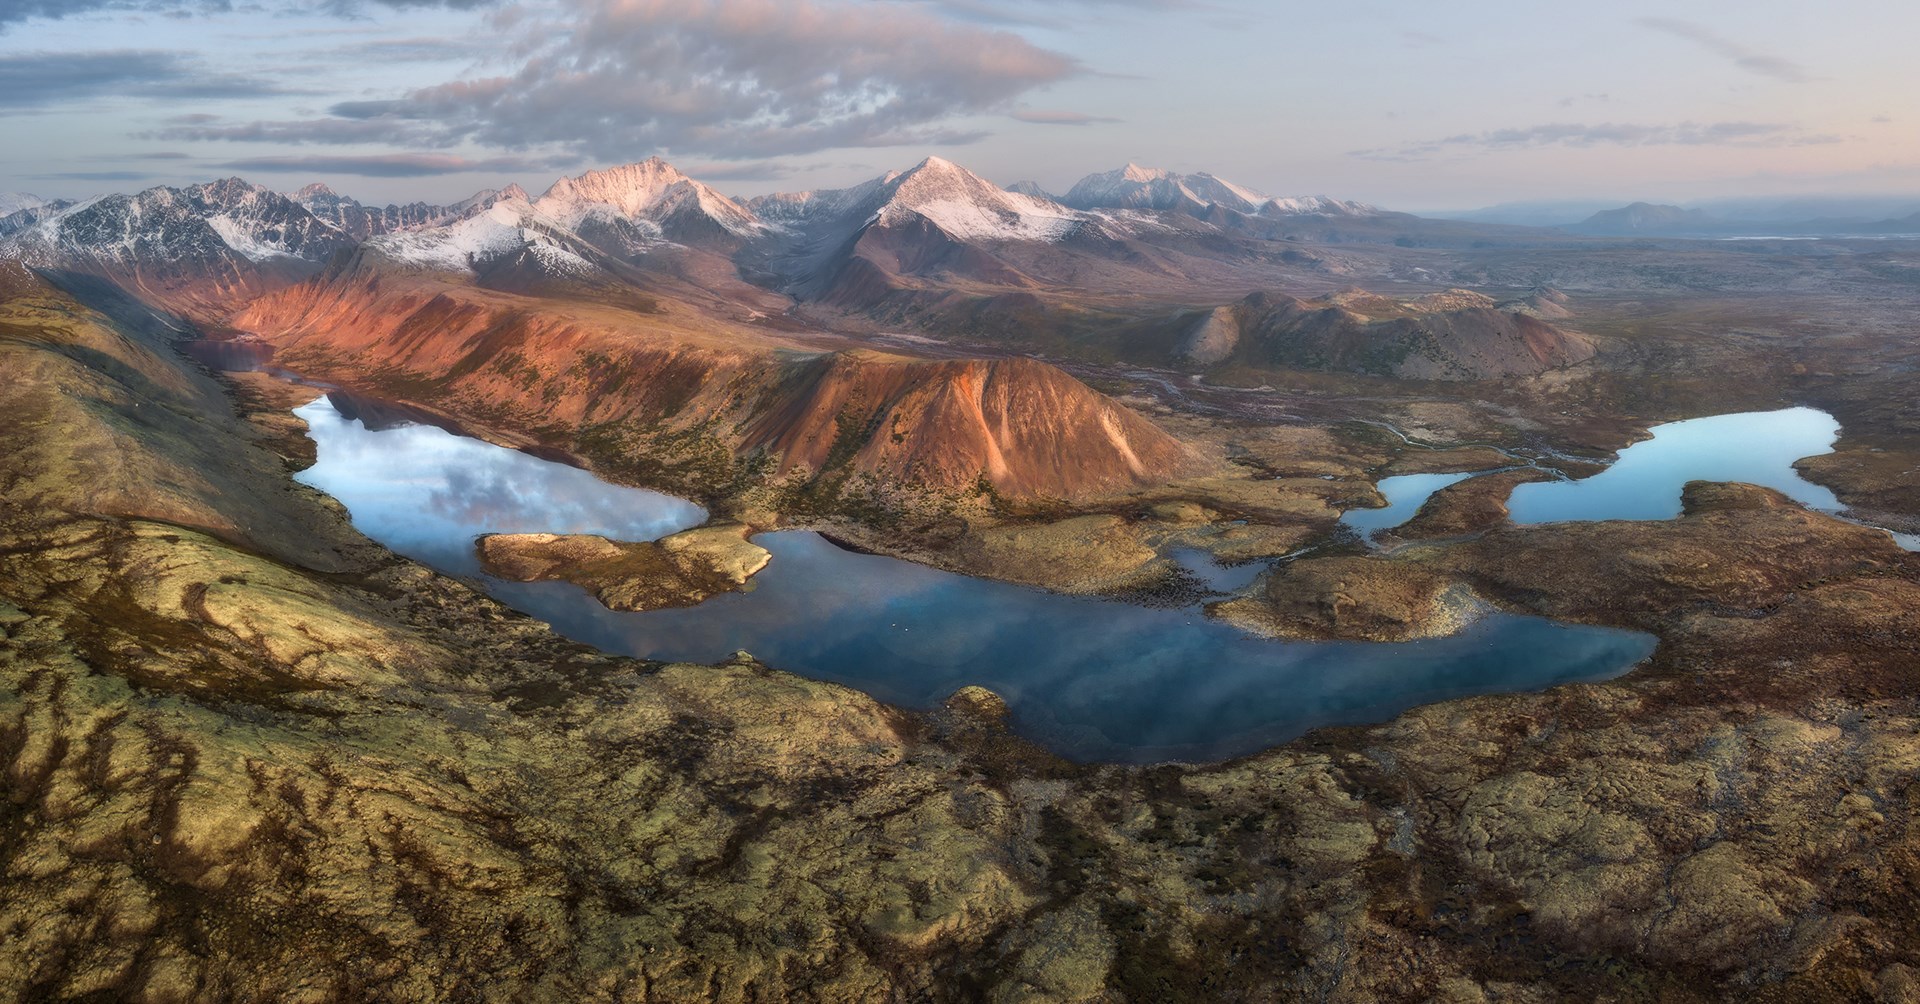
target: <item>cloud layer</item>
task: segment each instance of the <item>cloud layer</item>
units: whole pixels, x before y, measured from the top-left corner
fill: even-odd
[[[1730,40],[1702,25],[1680,19],[1660,17],[1646,17],[1638,20],[1639,24],[1692,42],[1733,62],[1737,67],[1750,73],[1789,83],[1804,83],[1811,79],[1805,70],[1797,64],[1783,57],[1755,52]]]
[[[1494,151],[1555,147],[1642,146],[1788,146],[1826,144],[1841,141],[1839,136],[1810,132],[1789,124],[1740,121],[1702,123],[1652,124],[1612,123],[1553,123],[1456,135],[1390,148],[1352,151],[1352,156],[1384,160],[1421,160],[1449,152]]]
[[[544,159],[520,157],[471,158],[448,154],[398,153],[378,155],[265,156],[228,161],[218,166],[223,169],[236,171],[309,175],[344,175],[387,178],[421,177],[470,172],[496,172],[501,173],[545,170],[553,165]]]
[[[101,12],[122,12],[179,16],[225,13],[235,10],[233,0],[0,0],[0,33],[11,25],[36,19],[55,19]],[[246,7],[277,12],[318,12],[341,16],[358,16],[366,7],[360,0],[333,0],[261,2],[257,0]],[[473,9],[495,5],[499,0],[370,0],[379,5],[394,8],[423,7],[447,7],[457,9]]]
[[[148,50],[115,50],[74,53],[32,52],[0,54],[0,110],[27,109],[67,103],[76,99],[104,96],[120,98],[130,94],[150,99],[222,98],[280,93],[272,83],[241,75],[207,71],[194,60],[179,53]]]
[[[181,126],[159,132],[167,138],[291,143],[376,143],[437,149],[467,144],[506,150],[557,150],[602,160],[625,160],[663,151],[741,160],[838,148],[963,142],[981,135],[953,124],[967,115],[1008,110],[1020,95],[1078,73],[1076,62],[1005,31],[958,23],[916,6],[788,0],[589,0],[562,20],[535,19],[516,7],[497,17],[527,55],[514,72],[421,88],[393,98],[336,103],[324,118]]]

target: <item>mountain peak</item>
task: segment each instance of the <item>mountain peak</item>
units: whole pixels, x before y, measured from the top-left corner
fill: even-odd
[[[0,216],[4,216],[21,211],[40,207],[47,204],[47,200],[28,193],[12,192],[0,192]]]
[[[1122,168],[1089,175],[1073,186],[1063,199],[1066,205],[1081,209],[1109,208],[1196,212],[1215,206],[1247,214],[1255,213],[1267,199],[1265,195],[1206,172],[1183,174],[1130,162]]]
[[[907,172],[884,180],[877,187],[881,202],[873,218],[884,226],[897,225],[916,215],[932,223],[942,231],[957,239],[1022,240],[1055,240],[1070,230],[1077,218],[1049,200],[1005,190],[961,166],[937,157],[929,157]]]
[[[759,221],[740,204],[679,171],[657,155],[640,162],[607,168],[556,181],[536,202],[541,212],[572,227],[595,213],[603,215],[609,210],[628,220],[647,220],[660,225],[672,217],[697,220],[701,217],[733,235],[746,235],[762,227]]]
[[[914,208],[930,202],[960,202],[998,206],[1009,194],[985,179],[954,163],[938,157],[928,157],[913,168],[885,182],[893,188],[887,198],[888,205]]]
[[[928,156],[912,168],[889,177],[888,181],[900,180],[903,185],[917,180],[921,185],[938,178],[943,184],[954,182],[971,185],[974,181],[989,187],[998,188],[971,171],[952,161],[936,156]]]
[[[690,179],[659,156],[654,156],[640,162],[589,171],[575,177],[558,179],[543,195],[542,200],[601,203],[613,206],[627,216],[638,215],[658,200],[667,188]]]
[[[323,197],[331,198],[338,197],[338,193],[322,182],[314,182],[299,189],[290,196],[297,201],[315,199]]]

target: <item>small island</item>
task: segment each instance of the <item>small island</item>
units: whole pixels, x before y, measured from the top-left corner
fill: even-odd
[[[585,588],[609,609],[633,612],[694,606],[717,594],[741,590],[771,559],[770,553],[747,539],[748,528],[737,523],[695,528],[651,542],[624,542],[587,534],[567,535],[547,533],[493,534],[479,537],[475,545],[486,573],[513,581],[567,581]]]

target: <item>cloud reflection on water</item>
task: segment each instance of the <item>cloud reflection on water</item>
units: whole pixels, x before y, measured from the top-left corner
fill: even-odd
[[[1059,595],[840,549],[813,532],[777,532],[756,537],[774,556],[747,593],[720,595],[695,608],[638,614],[608,611],[576,585],[486,581],[495,596],[578,639],[611,651],[660,659],[711,662],[744,648],[774,666],[856,687],[905,706],[930,707],[968,683],[988,686],[1008,699],[1017,729],[1064,755],[1082,759],[1215,758],[1251,752],[1323,725],[1383,720],[1414,705],[1469,694],[1528,689],[1613,676],[1650,654],[1654,640],[1645,635],[1493,613],[1455,637],[1405,644],[1281,642],[1255,638],[1206,617],[1198,607],[1158,609]],[[368,535],[449,572],[476,574],[471,538],[483,532],[594,532],[621,539],[649,539],[702,521],[699,507],[664,495],[604,484],[585,472],[421,425],[371,432],[321,399],[295,412],[309,422],[320,461],[299,477],[342,500]],[[1238,584],[1249,570],[1196,570],[1217,581]]]

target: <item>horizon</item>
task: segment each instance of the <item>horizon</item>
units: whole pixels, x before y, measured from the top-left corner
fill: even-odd
[[[1785,192],[1774,194],[1730,195],[1697,199],[1663,199],[1656,196],[1573,196],[1515,200],[1484,205],[1423,208],[1375,206],[1383,210],[1433,218],[1507,212],[1544,217],[1554,210],[1568,210],[1564,223],[1575,223],[1595,212],[1646,204],[1708,210],[1754,203],[1788,206],[1794,203],[1882,203],[1920,207],[1920,190],[1909,191],[1823,192]],[[25,195],[52,200],[64,199],[77,204],[115,194],[132,194],[154,187],[182,187],[234,178],[290,196],[315,184],[371,207],[396,204],[389,200],[366,199],[354,182],[369,180],[363,177],[316,178],[290,185],[265,184],[240,171],[88,191],[74,196],[0,186],[0,195]],[[708,182],[658,154],[634,161],[596,165],[554,175],[547,181],[505,180],[471,190],[454,188],[406,201],[448,205],[491,191],[519,185],[535,202],[558,181],[659,159],[695,181]],[[965,162],[931,153],[908,164],[836,185],[812,189],[776,189],[757,194],[793,194],[824,189],[852,187],[869,180],[911,170],[933,156],[972,170]],[[1277,193],[1252,182],[1243,185],[1269,197],[1310,196],[1345,198],[1334,192]],[[1134,166],[1155,170],[1171,170],[1132,159],[1123,165],[1086,172],[1077,180]],[[743,204],[757,196],[741,194],[720,183],[708,186]],[[1856,215],[1862,220],[1903,211],[1895,208],[1878,208]],[[1202,170],[1179,174],[1207,173],[1231,183],[1242,184],[1241,180]],[[1004,188],[1027,179],[986,179]],[[1056,199],[1065,195],[1070,185],[1046,189]]]
[[[848,186],[937,154],[1003,185],[1032,180],[1051,192],[1130,161],[1183,173],[1208,172],[1277,197],[1323,195],[1428,215],[1538,202],[1698,204],[1730,198],[1920,198],[1920,139],[1902,125],[1920,114],[1920,96],[1901,86],[1904,28],[1920,27],[1920,11],[1883,12],[1861,0],[1814,12],[1783,4],[1699,3],[1681,20],[1650,3],[1612,11],[1556,12],[1552,23],[1508,0],[1483,0],[1449,11],[1325,11],[1184,0],[1061,0],[1023,9],[989,0],[699,0],[550,0],[513,4],[479,0],[272,0],[240,10],[217,0],[45,0],[0,13],[0,112],[21,151],[0,162],[0,189],[66,199],[237,175],[283,192],[317,181],[367,204],[443,201],[516,182],[536,194],[557,178],[657,155],[732,197]]]

